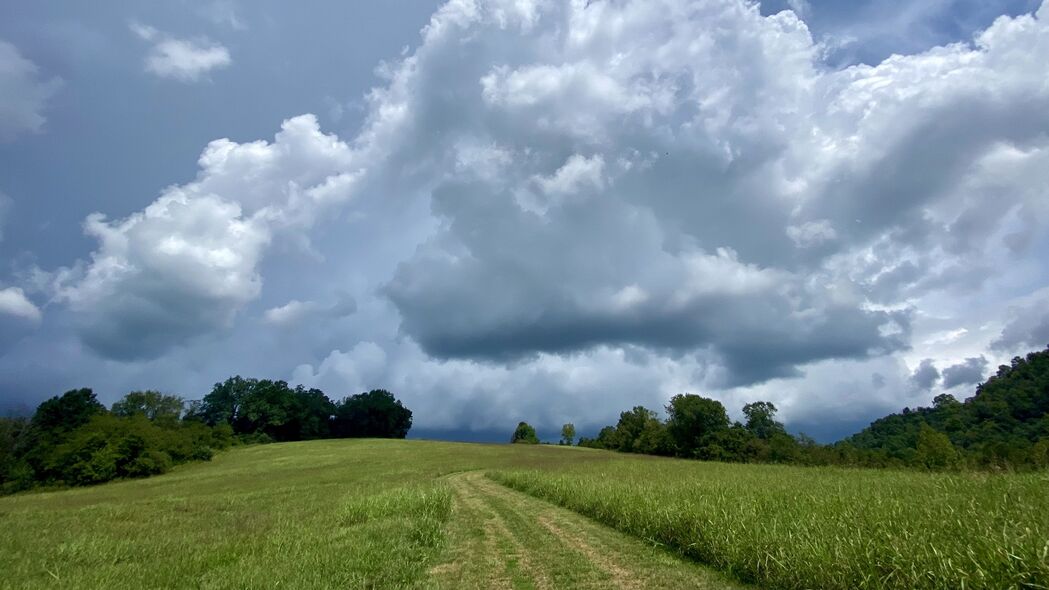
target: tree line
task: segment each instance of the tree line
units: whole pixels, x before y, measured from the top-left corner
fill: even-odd
[[[1023,470],[1049,467],[1049,349],[1014,358],[1010,365],[1003,365],[967,399],[961,402],[946,393],[936,397],[932,407],[905,410],[879,419],[860,432],[837,443],[824,445],[803,434],[791,435],[776,418],[777,409],[771,402],[759,401],[743,406],[743,422],[731,422],[722,402],[690,393],[674,396],[665,408],[666,419],[642,405],[621,413],[617,424],[603,427],[594,438],[580,438],[577,445],[623,452],[720,461],[906,468],[941,470],[970,468]],[[510,442],[538,443],[534,428],[521,421]],[[575,434],[574,424],[564,424],[560,444],[572,444]]]
[[[236,444],[352,437],[404,438],[412,426],[412,412],[386,390],[379,389],[333,401],[317,388],[290,387],[286,382],[235,376],[215,385],[202,399],[189,402],[180,397],[153,391],[132,391],[107,409],[91,389],[75,389],[42,402],[30,418],[0,418],[0,493],[10,493],[40,486],[88,485],[120,478],[142,477],[165,472],[175,465],[196,460],[209,460],[215,452]]]

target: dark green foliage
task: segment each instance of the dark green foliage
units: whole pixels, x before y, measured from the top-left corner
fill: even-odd
[[[16,491],[32,486],[33,472],[23,457],[29,441],[30,425],[29,420],[22,418],[0,418],[0,493]]]
[[[535,429],[527,423],[522,421],[517,426],[511,438],[511,443],[530,444],[538,444],[539,442]]]
[[[743,412],[746,418],[746,422],[745,426],[748,431],[758,438],[764,440],[768,440],[779,434],[785,434],[784,426],[779,422],[775,420],[776,408],[771,402],[760,401],[748,404],[743,407]]]
[[[199,422],[183,422],[162,417],[157,420],[149,420],[144,413],[134,412],[129,416],[120,416],[102,410],[93,414],[86,422],[68,431],[54,420],[41,422],[53,426],[51,430],[38,429],[33,423],[19,425],[16,421],[0,421],[0,440],[3,444],[0,460],[0,485],[4,492],[18,491],[38,485],[89,485],[123,477],[141,477],[165,472],[173,465],[189,461],[210,459],[214,451],[228,446],[221,433]],[[48,413],[55,408],[56,404],[49,404]]]
[[[387,390],[378,389],[346,398],[335,408],[335,414],[332,424],[333,433],[338,437],[397,438],[405,438],[412,425],[412,412],[408,409]]]
[[[1049,440],[1049,349],[1014,358],[1010,365],[1000,366],[996,374],[978,387],[974,396],[961,402],[946,394],[935,397],[932,408],[911,409],[876,420],[867,428],[837,446],[855,448],[859,463],[871,465],[917,465],[930,468],[948,468],[961,461],[977,467],[1002,468],[1044,467],[1043,441]],[[953,460],[943,441],[944,437],[958,456]],[[944,435],[934,438],[930,431]]]
[[[180,418],[184,409],[184,400],[177,396],[167,395],[151,390],[130,392],[111,406],[111,413],[116,416],[129,417],[136,415],[142,415],[151,421],[174,422]]]
[[[668,414],[667,429],[678,456],[712,459],[721,455],[723,450],[719,442],[730,424],[725,408],[719,401],[691,394],[674,395],[666,409]]]
[[[1049,467],[1049,349],[1016,358],[977,388],[975,395],[961,403],[947,393],[935,397],[931,408],[906,409],[877,420],[861,432],[833,445],[821,445],[805,435],[791,436],[775,418],[777,409],[772,403],[761,401],[744,405],[745,425],[731,424],[721,402],[691,394],[674,396],[666,409],[669,416],[665,424],[658,421],[654,412],[639,406],[621,414],[617,425],[604,427],[596,438],[580,438],[580,446],[649,454],[672,454],[679,457],[734,462],[754,462],[877,467],[907,467],[934,470],[948,470],[962,467],[1024,469]]]
[[[567,423],[562,426],[561,433],[561,438],[559,444],[567,446],[571,446],[574,444],[576,433],[574,424],[570,423]]]
[[[142,477],[166,472],[172,465],[195,460],[209,460],[213,454],[213,436],[210,428],[198,423],[162,425],[146,418],[143,414],[137,413],[129,417],[121,417],[110,414],[99,414],[74,432],[49,455],[45,477],[46,481],[71,485],[85,485],[98,483],[121,477]]]
[[[192,406],[187,417],[214,426],[227,423],[240,438],[251,436],[253,441],[263,440],[288,441],[324,438],[331,436],[332,417],[336,412],[335,404],[319,389],[304,389],[301,385],[292,390],[285,381],[261,380],[236,376],[214,386],[211,392],[198,403]]]
[[[188,405],[179,397],[150,390],[129,392],[107,411],[89,388],[70,391],[41,403],[31,419],[0,419],[0,493],[9,493],[40,485],[87,485],[125,477],[140,477],[161,473],[182,462],[210,459],[215,452],[234,445],[325,438],[333,436],[356,437],[404,438],[412,425],[412,413],[388,391],[376,390],[349,397],[336,406],[320,389],[292,388],[285,382],[235,376],[215,385],[205,397]]]
[[[946,435],[935,430],[926,424],[922,424],[918,436],[915,458],[917,463],[931,470],[942,470],[952,468],[957,466],[959,459],[958,453]]]
[[[313,388],[305,390],[301,385],[295,388],[296,402],[292,418],[289,424],[289,431],[298,433],[299,439],[304,440],[327,438],[331,436],[331,421],[336,409],[335,405],[321,390]]]
[[[31,421],[33,429],[40,433],[57,434],[71,431],[85,424],[94,416],[105,412],[105,407],[97,401],[97,397],[91,389],[83,388],[68,391],[62,395],[51,398],[40,404],[34,414]]]
[[[602,442],[604,448],[624,452],[665,455],[670,453],[672,449],[672,444],[663,423],[659,420],[655,412],[641,406],[637,406],[630,410],[620,414],[620,418],[613,431],[606,433]]]

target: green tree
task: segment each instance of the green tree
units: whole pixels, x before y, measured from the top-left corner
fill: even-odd
[[[288,427],[289,434],[295,437],[295,440],[307,440],[331,437],[331,420],[336,411],[336,406],[321,390],[313,388],[305,389],[300,385],[294,390],[295,404]]]
[[[575,440],[576,432],[574,424],[570,423],[567,423],[562,426],[560,445],[572,446]]]
[[[28,487],[32,484],[33,474],[31,468],[26,464],[22,456],[25,450],[29,433],[29,421],[25,418],[0,418],[0,493],[19,491]]]
[[[704,447],[713,442],[715,436],[728,429],[730,423],[725,408],[719,401],[692,394],[675,395],[666,408],[668,416],[667,428],[677,454],[684,457],[701,457],[707,454]]]
[[[183,399],[177,396],[163,394],[157,391],[146,390],[130,392],[111,406],[111,413],[117,416],[126,417],[141,414],[150,420],[170,423],[178,420],[182,414],[185,404]]]
[[[69,432],[87,423],[93,416],[106,412],[105,407],[98,401],[96,396],[91,389],[85,388],[68,391],[61,395],[51,398],[40,404],[31,419],[31,427],[40,432],[56,433]]]
[[[672,455],[674,446],[665,424],[653,416],[652,419],[646,421],[633,446],[635,452],[654,455]]]
[[[642,406],[636,406],[632,409],[622,413],[616,426],[612,449],[624,452],[643,453],[642,447],[650,445],[650,441],[640,442],[644,433],[658,429],[661,425],[655,412]]]
[[[229,378],[221,383],[216,383],[208,394],[201,400],[199,404],[195,404],[191,412],[191,417],[202,421],[211,426],[226,423],[234,427],[235,433],[240,434],[236,426],[241,416],[243,403],[259,381],[255,379],[247,379],[237,376]]]
[[[922,424],[919,432],[915,458],[918,463],[931,470],[941,470],[956,467],[959,459],[958,453],[947,436],[943,433],[937,431],[926,424]]]
[[[405,438],[412,425],[412,412],[408,409],[387,390],[378,389],[346,398],[336,407],[331,430],[339,437]]]
[[[527,423],[522,421],[517,426],[513,434],[510,443],[534,444],[538,444],[539,442],[535,429]]]
[[[771,402],[761,401],[744,405],[743,412],[746,418],[745,428],[758,438],[764,440],[770,440],[775,434],[780,434],[785,432],[783,425],[779,422],[775,420],[777,409]]]

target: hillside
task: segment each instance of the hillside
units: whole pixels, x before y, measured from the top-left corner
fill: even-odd
[[[883,453],[892,458],[910,462],[916,452],[923,425],[947,436],[951,444],[965,458],[980,465],[1049,466],[1049,349],[1013,359],[1010,365],[1002,365],[995,374],[977,388],[973,396],[961,402],[949,395],[940,395],[934,401],[933,407],[904,410],[877,420],[864,430],[845,441],[858,448]]]

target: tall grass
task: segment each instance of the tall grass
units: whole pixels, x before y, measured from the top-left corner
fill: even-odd
[[[959,589],[1049,588],[1049,475],[926,474],[880,471],[721,464],[625,457],[600,464],[565,466],[554,469],[492,472],[488,476],[505,485],[558,504],[639,537],[671,547],[695,559],[728,572],[742,580],[771,588],[920,588]]]
[[[451,512],[452,494],[446,486],[424,485],[412,485],[364,496],[353,495],[348,498],[337,518],[338,534],[349,538],[341,540],[355,549],[345,565],[354,586],[367,587],[403,587],[411,585],[421,575],[427,564],[434,560],[444,543],[443,528]]]

